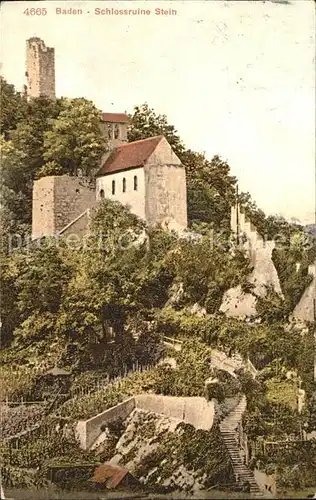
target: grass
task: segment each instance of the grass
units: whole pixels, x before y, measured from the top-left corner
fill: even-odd
[[[285,499],[294,498],[299,498],[297,499],[307,498],[308,495],[316,493],[316,482],[314,487],[303,488],[298,490],[284,490],[281,492],[277,493],[277,498],[287,498]]]
[[[7,398],[11,399],[10,398],[14,393],[26,390],[30,387],[35,379],[38,370],[25,367],[20,367],[14,368],[3,366],[0,370],[0,400],[3,401]]]

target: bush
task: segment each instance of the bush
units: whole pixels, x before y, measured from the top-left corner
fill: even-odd
[[[140,463],[137,470],[143,474],[157,466],[157,470],[150,476],[149,484],[153,485],[160,484],[162,479],[169,478],[177,468],[182,465],[187,469],[198,474],[201,478],[205,475],[204,481],[205,487],[210,487],[220,483],[226,484],[234,481],[233,470],[228,452],[222,440],[218,426],[213,426],[210,431],[196,430],[192,425],[181,423],[174,433],[167,433],[164,437],[159,447],[149,458],[150,464],[150,469],[148,466],[147,457]]]

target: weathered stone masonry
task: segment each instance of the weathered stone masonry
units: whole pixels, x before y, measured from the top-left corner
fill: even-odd
[[[44,236],[52,236],[58,233],[87,209],[95,206],[95,189],[89,186],[83,178],[65,176],[50,176],[44,177],[36,181],[33,188],[32,229],[32,237],[35,239]]]
[[[35,98],[42,96],[51,99],[55,99],[55,52],[54,48],[46,47],[44,42],[41,39],[34,37],[26,41],[26,65],[27,87],[27,96]]]

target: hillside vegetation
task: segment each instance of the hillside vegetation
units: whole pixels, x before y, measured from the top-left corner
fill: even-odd
[[[247,291],[251,267],[246,252],[235,243],[230,230],[230,208],[236,197],[237,180],[231,174],[229,165],[218,156],[208,160],[204,154],[187,149],[165,116],[158,115],[146,104],[134,108],[129,133],[130,141],[161,134],[165,136],[187,169],[189,232],[184,238],[159,228],[149,230],[144,223],[119,203],[104,200],[99,205],[93,220],[94,234],[87,243],[71,248],[61,239],[43,238],[40,243],[30,243],[32,181],[44,175],[76,174],[80,171],[92,178],[106,146],[98,128],[99,112],[92,103],[83,99],[62,99],[52,102],[38,98],[28,102],[1,78],[1,156],[1,306],[2,310],[1,381],[1,399],[38,401],[45,398],[52,406],[43,418],[41,434],[29,438],[18,453],[10,454],[7,444],[3,444],[3,454],[11,467],[35,469],[44,460],[52,460],[59,456],[69,460],[96,460],[95,456],[81,452],[71,431],[62,438],[54,430],[57,423],[70,426],[77,420],[89,417],[123,400],[126,396],[145,391],[178,396],[205,396],[205,380],[213,374],[210,370],[210,349],[215,348],[230,354],[239,353],[246,361],[248,357],[260,372],[255,381],[246,372],[239,372],[236,384],[217,373],[223,398],[229,398],[235,393],[246,393],[248,405],[244,420],[245,429],[255,449],[261,450],[263,440],[298,438],[306,431],[315,430],[316,414],[315,384],[313,377],[315,323],[303,328],[287,321],[309,282],[308,265],[315,260],[315,240],[299,224],[290,224],[278,216],[266,216],[255,204],[248,193],[239,193],[239,201],[260,233],[280,241],[273,255],[284,296],[282,300],[271,292],[258,305],[259,321],[250,323],[226,318],[218,312],[224,292],[237,284]],[[210,484],[216,484],[217,478],[202,460],[199,439],[191,429],[187,429],[188,442],[179,434],[162,443],[156,461],[165,453],[185,454],[187,462],[191,462],[190,445],[201,468],[210,478]],[[54,365],[70,371],[69,385],[57,400],[58,386],[45,386],[42,374]],[[164,354],[163,335],[184,340],[183,350],[175,354],[177,369],[156,365]],[[280,457],[276,460],[283,472],[283,485],[310,486],[312,474],[298,477],[288,469],[290,463]],[[21,430],[12,416],[14,412],[6,411],[6,432],[12,435]],[[299,385],[307,393],[303,413],[298,413],[296,396]],[[214,449],[218,446],[217,436],[203,437]],[[259,451],[257,455],[267,468],[274,459],[267,460]],[[297,463],[301,460],[311,468],[312,464],[297,452]],[[192,314],[192,306],[204,311],[203,315]],[[136,367],[146,367],[146,371],[129,374]],[[160,472],[165,474],[170,464],[168,460]],[[222,463],[218,463],[218,475],[223,471]],[[107,383],[120,375],[120,381]],[[40,472],[36,485],[44,477]],[[296,273],[296,262],[302,265]]]

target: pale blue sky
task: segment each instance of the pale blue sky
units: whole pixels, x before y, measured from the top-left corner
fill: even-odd
[[[216,153],[229,162],[233,174],[238,177],[241,189],[250,191],[257,204],[268,213],[280,213],[288,218],[297,217],[303,222],[314,221],[315,198],[315,9],[313,1],[301,0],[285,5],[270,2],[198,1],[156,1],[138,2],[132,0],[123,2],[24,2],[4,3],[1,7],[1,54],[2,74],[20,90],[24,84],[25,60],[25,39],[37,35],[56,50],[56,90],[58,96],[83,97],[93,100],[102,111],[131,112],[134,105],[147,101],[157,112],[167,114],[169,122],[175,125],[186,145],[192,149],[205,152],[210,159]],[[147,8],[153,13],[149,16],[96,16],[93,11],[97,8]],[[58,16],[55,12],[56,7],[84,9],[83,16]],[[34,16],[23,14],[26,8],[46,6],[47,16]],[[154,16],[154,9],[163,7],[177,9],[177,16]]]

